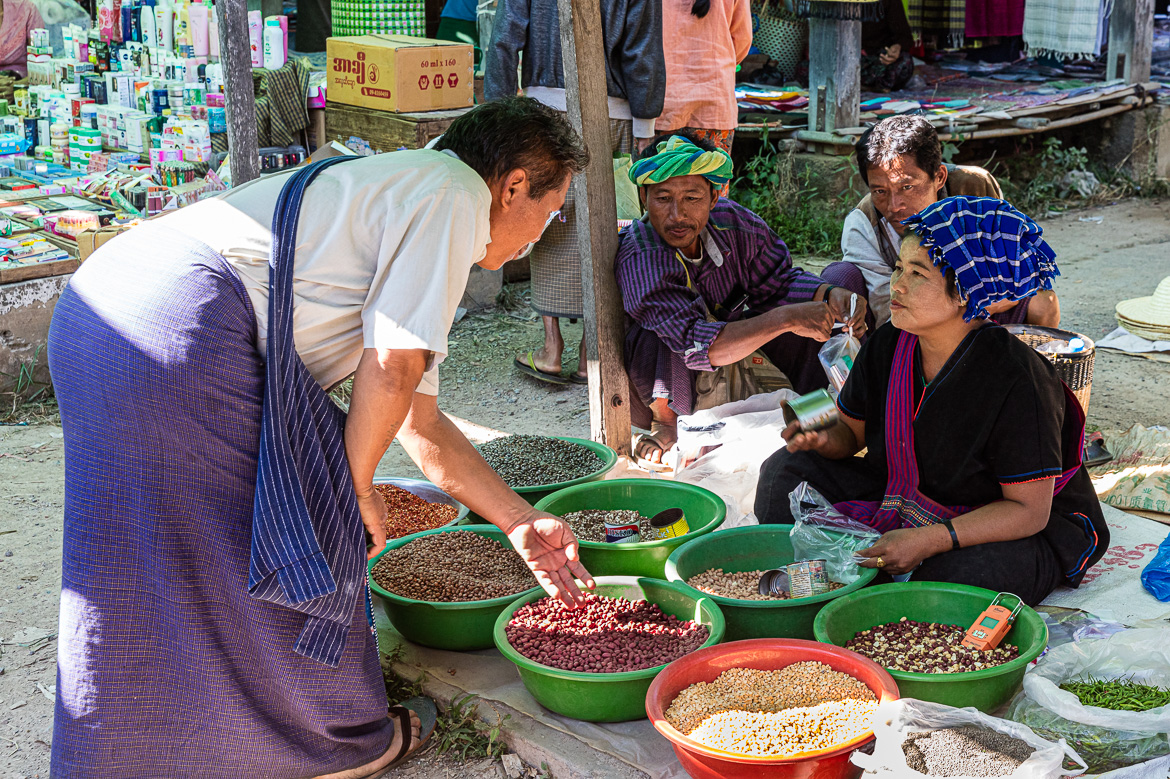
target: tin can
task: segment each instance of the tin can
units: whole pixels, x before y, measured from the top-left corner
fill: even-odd
[[[758,586],[758,591],[760,595],[783,596],[788,596],[790,587],[787,570],[783,568],[767,570],[762,574]]]
[[[815,432],[833,427],[839,421],[839,414],[834,400],[827,390],[819,389],[789,401],[782,401],[780,405],[786,424],[797,423],[803,433]]]
[[[823,594],[829,591],[829,584],[824,560],[808,560],[792,563],[785,567],[788,575],[790,597],[797,598]]]
[[[615,523],[605,522],[605,539],[606,543],[636,543],[641,541],[639,528],[637,522],[627,523]]]
[[[652,538],[656,540],[678,537],[684,535],[690,531],[689,525],[682,509],[672,508],[658,513],[650,520]]]

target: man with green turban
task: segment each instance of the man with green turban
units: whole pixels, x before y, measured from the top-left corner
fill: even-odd
[[[844,322],[859,337],[864,331],[865,303],[859,297],[850,317],[850,293],[794,266],[784,243],[757,214],[718,194],[734,172],[729,154],[683,132],[655,139],[630,169],[630,178],[638,187],[647,214],[624,232],[614,267],[626,312],[632,320],[625,343],[625,360],[631,383],[633,424],[652,431],[638,440],[635,455],[656,464],[677,439],[676,416],[691,414],[709,381],[695,382],[704,375],[749,358],[754,362],[763,356],[784,373],[799,394],[827,385],[827,378],[816,357],[821,344],[831,336],[835,322]]]

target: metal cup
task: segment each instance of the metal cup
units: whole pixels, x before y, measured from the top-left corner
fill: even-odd
[[[789,401],[782,401],[780,405],[786,424],[797,423],[802,432],[810,433],[831,428],[839,421],[839,413],[834,400],[827,390],[819,389]]]

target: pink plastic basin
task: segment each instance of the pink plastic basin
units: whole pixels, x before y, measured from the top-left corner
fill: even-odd
[[[817,661],[856,678],[870,687],[881,702],[898,699],[897,684],[886,670],[862,655],[836,646],[799,639],[752,639],[723,644],[696,651],[666,666],[654,680],[647,693],[646,708],[649,718],[659,732],[670,741],[683,768],[695,779],[856,779],[863,771],[849,762],[850,753],[874,739],[871,731],[835,748],[785,757],[760,757],[735,754],[706,746],[682,734],[665,719],[665,712],[678,693],[696,682],[713,682],[722,672],[732,668],[750,668],[760,670],[778,670],[796,662]]]

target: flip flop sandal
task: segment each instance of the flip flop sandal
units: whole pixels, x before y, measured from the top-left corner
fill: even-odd
[[[1086,445],[1084,453],[1084,465],[1087,467],[1094,467],[1106,464],[1114,459],[1114,455],[1105,447],[1105,443],[1103,438],[1094,438]]]
[[[395,725],[404,734],[410,735],[411,731],[410,713],[417,715],[420,722],[419,739],[412,749],[410,737],[404,738],[402,747],[389,765],[371,775],[366,779],[378,779],[403,763],[425,747],[434,732],[437,720],[437,708],[433,700],[419,695],[390,708],[388,713],[395,718]]]
[[[662,451],[664,455],[669,448],[664,446],[658,438],[652,433],[641,433],[634,438],[632,444],[632,450],[636,453],[641,443],[648,442]],[[660,473],[673,471],[672,466],[659,462],[655,462],[640,456],[635,455],[635,460],[638,466],[647,470]]]
[[[569,383],[570,380],[561,375],[542,371],[535,366],[534,357],[534,350],[527,353],[527,363],[523,362],[518,358],[514,360],[514,365],[519,371],[540,381],[557,385],[563,385]]]
[[[575,373],[568,376],[569,380],[572,384],[581,385],[588,385],[588,376],[583,376]]]

